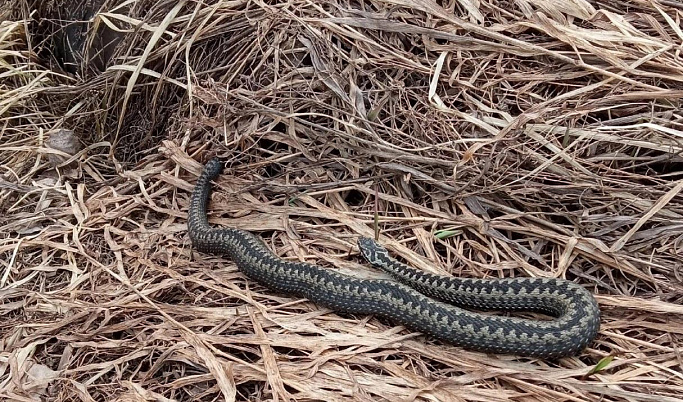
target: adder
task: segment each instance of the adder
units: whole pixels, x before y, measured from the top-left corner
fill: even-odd
[[[207,207],[211,192],[211,181],[223,171],[223,163],[218,159],[212,159],[203,168],[192,194],[189,208],[188,231],[194,247],[201,252],[228,255],[246,276],[275,291],[309,299],[315,303],[340,312],[364,315],[376,315],[446,342],[469,349],[483,352],[547,358],[562,357],[579,353],[595,338],[600,326],[600,312],[596,301],[592,294],[578,284],[565,280],[553,278],[518,278],[496,279],[461,278],[431,274],[415,269],[392,258],[386,248],[369,238],[361,237],[357,242],[362,256],[372,265],[389,273],[396,281],[359,279],[308,263],[287,261],[274,254],[259,237],[247,231],[234,228],[214,228],[208,224]],[[466,309],[538,312],[553,316],[553,320],[536,320],[477,313]]]

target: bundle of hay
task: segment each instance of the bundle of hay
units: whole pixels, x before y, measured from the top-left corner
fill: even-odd
[[[619,2],[541,0],[436,2],[432,0],[304,1],[99,1],[79,2],[23,0],[7,3],[2,11],[2,132],[0,142],[0,282],[3,308],[0,395],[11,400],[440,400],[636,400],[675,401],[683,394],[680,353],[683,319],[681,275],[683,239],[683,132],[679,109],[683,86],[681,7],[677,1]],[[211,223],[254,231],[282,258],[307,261],[361,277],[382,276],[362,263],[354,244],[358,236],[378,234],[395,256],[425,271],[468,277],[563,277],[587,287],[600,303],[603,324],[597,339],[580,355],[556,361],[471,353],[376,318],[339,315],[308,302],[274,293],[246,278],[229,259],[193,252],[185,230],[189,195],[203,163],[216,154],[228,160],[228,170],[218,179],[210,215]]]

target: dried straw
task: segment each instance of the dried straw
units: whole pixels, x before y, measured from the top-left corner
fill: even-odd
[[[120,39],[105,71],[95,69],[90,53],[70,71],[57,64],[53,38],[66,17],[36,20],[64,3],[5,2],[0,34],[2,132],[0,136],[0,280],[3,316],[0,358],[0,395],[8,400],[103,401],[323,400],[526,401],[680,401],[683,394],[683,296],[681,252],[683,245],[683,119],[679,111],[683,90],[682,29],[683,7],[676,1],[499,0],[435,2],[431,0],[306,1],[109,2],[90,20],[92,28],[115,27]],[[427,271],[470,277],[547,276],[575,280],[595,293],[602,309],[602,328],[596,341],[579,356],[551,361],[474,353],[430,339],[374,317],[341,316],[302,300],[274,293],[245,278],[229,259],[193,252],[185,229],[189,194],[203,162],[215,154],[229,159],[230,168],[218,179],[210,221],[257,231],[282,258],[313,262],[362,277],[380,276],[359,259],[354,239],[377,232],[395,256]],[[60,128],[73,129],[85,146],[73,155],[45,146],[51,135]]]

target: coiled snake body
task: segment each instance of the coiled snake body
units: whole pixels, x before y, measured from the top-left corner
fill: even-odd
[[[599,310],[593,295],[577,284],[559,279],[518,278],[504,279],[473,279],[434,275],[410,267],[390,257],[387,250],[370,238],[359,238],[358,243],[361,253],[370,264],[385,271],[398,281],[359,279],[307,263],[286,261],[274,254],[261,239],[249,232],[233,228],[214,228],[209,225],[206,212],[211,190],[211,181],[222,172],[223,164],[219,159],[212,159],[205,166],[194,188],[189,209],[188,230],[193,245],[201,252],[229,255],[241,271],[250,278],[275,291],[306,298],[318,304],[340,312],[377,315],[452,344],[476,351],[548,358],[572,355],[581,351],[594,339],[599,328]],[[537,320],[481,314],[463,309],[539,312],[554,316],[552,320]]]

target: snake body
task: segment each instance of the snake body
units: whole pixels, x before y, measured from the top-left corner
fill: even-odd
[[[250,232],[234,228],[215,228],[210,226],[207,217],[207,206],[211,192],[211,181],[222,172],[223,164],[219,159],[212,159],[205,166],[198,179],[191,198],[188,215],[188,232],[194,247],[201,252],[229,256],[246,276],[275,291],[305,298],[336,311],[362,315],[376,315],[457,346],[481,352],[550,358],[577,354],[594,339],[599,329],[600,317],[598,306],[592,294],[578,284],[560,279],[521,278],[499,279],[473,279],[436,275],[420,271],[393,259],[385,248],[369,238],[359,238],[358,245],[361,253],[369,263],[389,273],[397,281],[359,279],[308,263],[283,260],[271,251],[261,239]],[[553,320],[534,320],[477,313],[465,309],[539,312],[553,316]]]

